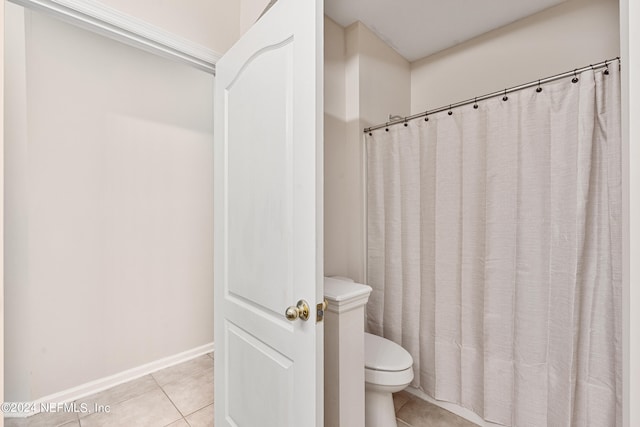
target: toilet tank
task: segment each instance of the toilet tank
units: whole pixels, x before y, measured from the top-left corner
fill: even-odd
[[[367,285],[356,283],[352,279],[337,277],[326,277],[324,281],[324,294],[328,304],[324,319],[324,331],[325,339],[324,348],[325,364],[324,368],[325,380],[325,427],[364,427],[365,380],[364,375],[364,309],[372,288]]]

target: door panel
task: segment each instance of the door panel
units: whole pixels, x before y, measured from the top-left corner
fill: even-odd
[[[227,248],[229,259],[229,293],[234,296],[255,303],[259,309],[265,309],[278,319],[282,320],[282,308],[290,304],[294,297],[292,287],[293,243],[292,122],[286,119],[291,116],[292,102],[292,82],[291,73],[292,39],[285,42],[263,49],[242,66],[240,73],[225,92],[228,119],[227,146],[230,162],[242,162],[243,168],[229,168],[228,197],[229,241],[235,243]],[[267,85],[263,79],[265,70],[269,70],[271,77]],[[250,109],[244,108],[248,98],[252,100]],[[276,257],[266,257],[265,253],[278,253]],[[269,226],[264,226],[264,217],[269,217]]]
[[[294,425],[287,403],[292,400],[292,384],[294,380],[293,361],[234,325],[228,325],[227,329],[228,337],[228,353],[234,355],[242,354],[244,360],[233,358],[229,359],[229,395],[242,395],[244,399],[230,400],[229,405],[229,418],[237,425],[255,425],[257,419],[260,425]],[[249,388],[242,385],[254,382],[254,378],[262,378],[260,382]],[[245,404],[248,400],[254,403],[250,406]]]
[[[322,426],[322,323],[315,323],[315,304],[321,300],[323,291],[322,202],[322,55],[322,2],[291,0],[279,0],[238,42],[216,65],[214,218],[215,242],[215,426]],[[302,298],[311,306],[311,319],[288,321],[283,313]]]

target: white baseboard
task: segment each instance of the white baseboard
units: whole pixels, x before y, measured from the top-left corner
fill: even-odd
[[[197,357],[214,351],[214,343],[212,342],[187,351],[160,359],[113,375],[95,380],[69,389],[43,397],[25,405],[27,407],[39,408],[41,403],[70,403],[82,398],[92,395],[110,388],[171,366],[182,363]],[[4,416],[8,418],[23,418],[37,414],[38,410],[27,412],[4,413]]]
[[[448,402],[436,400],[422,391],[413,387],[408,387],[404,390],[426,401],[440,407],[461,417],[481,427],[504,427],[503,425],[490,422],[483,420],[480,416],[468,409],[456,404]]]

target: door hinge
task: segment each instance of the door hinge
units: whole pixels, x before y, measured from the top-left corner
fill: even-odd
[[[324,299],[323,302],[317,304],[316,309],[317,307],[317,316],[316,323],[322,322],[324,318],[324,313],[328,305],[328,303],[326,299]]]

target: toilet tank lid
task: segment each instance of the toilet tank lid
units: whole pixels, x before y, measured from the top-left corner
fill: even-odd
[[[324,277],[324,295],[328,300],[340,302],[364,297],[368,297],[372,289],[370,286],[337,278],[329,277]]]
[[[376,335],[365,333],[365,351],[364,355],[365,361],[365,368],[381,371],[401,371],[409,368],[413,365],[413,360],[410,354],[402,347],[394,342]]]

